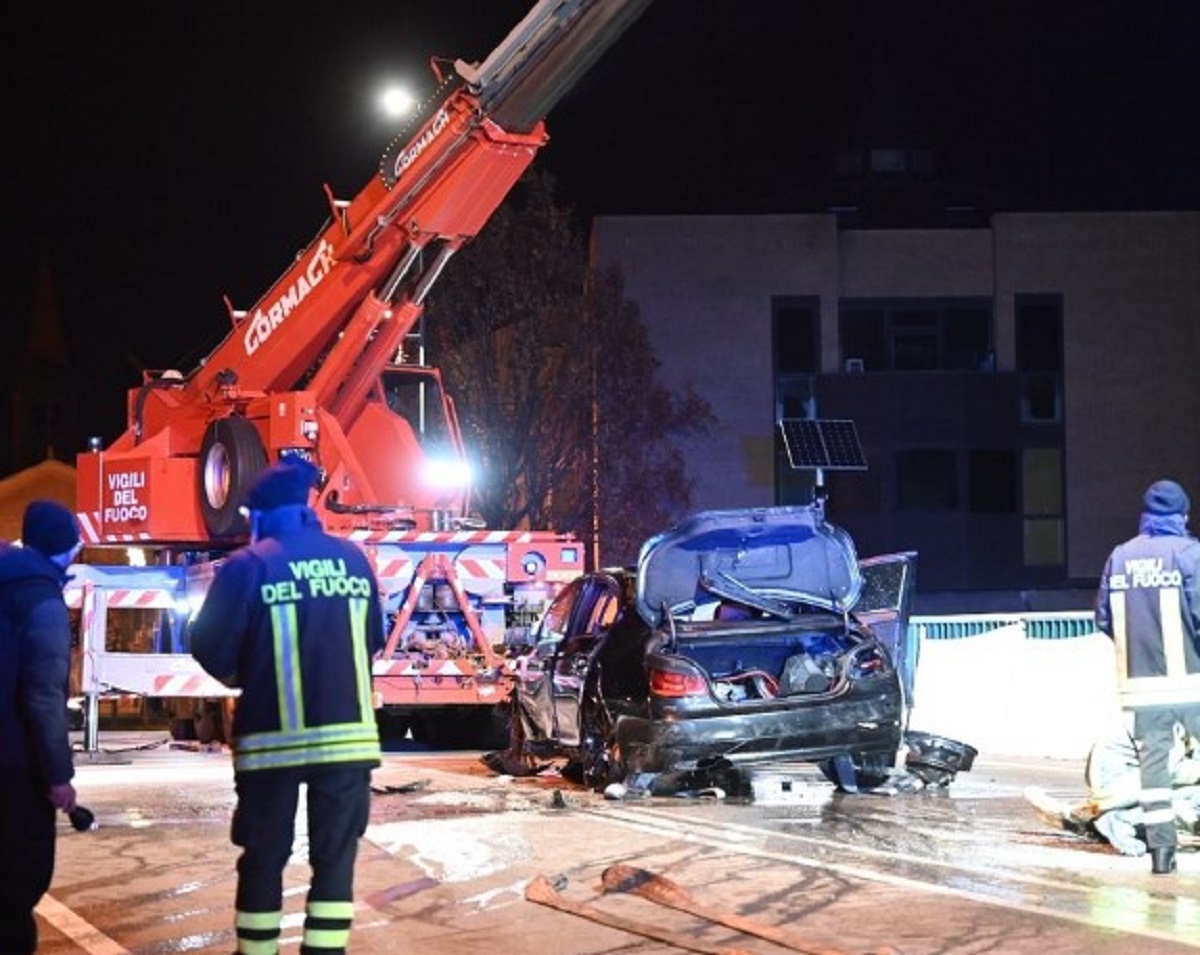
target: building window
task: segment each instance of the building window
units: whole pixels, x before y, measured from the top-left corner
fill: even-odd
[[[776,503],[783,505],[810,503],[813,497],[814,475],[812,471],[793,468],[780,432],[776,428],[775,437],[775,473]],[[815,418],[814,375],[777,375],[775,379],[775,421],[787,418]]]
[[[775,413],[776,421],[786,418],[815,418],[814,376],[808,375],[777,376],[775,383]]]
[[[1061,296],[1019,295],[1015,299],[1016,365],[1021,377],[1021,418],[1025,423],[1059,423],[1062,419],[1063,328]]]
[[[945,319],[942,325],[943,347],[942,361],[945,368],[952,370],[995,371],[991,326],[991,306],[984,307],[980,306],[948,307],[945,311]]]
[[[953,450],[933,449],[912,449],[897,452],[896,459],[897,509],[904,511],[931,510],[957,510],[958,504],[956,454]]]
[[[814,297],[775,296],[771,298],[773,359],[775,392],[775,419],[792,418],[811,418],[815,416],[813,377],[820,369],[819,324],[819,301]],[[776,500],[779,504],[810,503],[813,496],[814,472],[792,468],[783,441],[776,433],[775,474]]]
[[[882,309],[866,308],[843,309],[840,321],[840,335],[842,368],[855,361],[857,370],[866,371],[877,371],[886,370],[891,366],[886,335],[886,314]]]
[[[915,309],[911,310],[896,310],[891,317],[892,367],[896,370],[936,370],[940,367],[938,313],[928,310]]]
[[[994,370],[994,352],[990,301],[982,299],[948,299],[944,300],[849,301],[842,303],[839,322],[842,367],[865,371]]]
[[[1026,374],[1021,375],[1021,420],[1026,423],[1058,423],[1061,419],[1060,376],[1052,374]]]
[[[1025,519],[1024,524],[1023,546],[1024,552],[1024,562],[1027,567],[1050,566],[1061,566],[1065,564],[1065,551],[1063,522],[1058,519]]]
[[[802,298],[777,296],[772,298],[772,316],[775,375],[802,374],[811,374],[820,371],[819,350],[819,302],[814,298]]]
[[[1043,372],[1062,373],[1062,302],[1059,296],[1017,295],[1016,300],[1016,341],[1018,370],[1025,372]]]
[[[1016,452],[1011,449],[973,449],[968,454],[968,508],[971,513],[1014,514],[1018,513],[1018,473]]]
[[[1062,451],[1058,448],[1026,448],[1022,454],[1022,509],[1024,516],[1024,562],[1026,566],[1060,566],[1066,564],[1063,501]]]

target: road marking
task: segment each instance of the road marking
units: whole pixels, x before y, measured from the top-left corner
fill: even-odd
[[[50,895],[44,895],[34,910],[53,927],[91,955],[132,955],[129,951],[82,918]]]

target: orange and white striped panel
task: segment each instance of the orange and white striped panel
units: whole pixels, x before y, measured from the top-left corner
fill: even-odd
[[[405,587],[411,580],[415,569],[415,562],[412,555],[395,551],[394,548],[378,551],[375,556],[375,568],[377,576],[382,580]]]
[[[506,563],[503,557],[491,558],[483,558],[467,556],[462,556],[455,561],[456,570],[460,578],[469,589],[468,580],[485,581],[502,584],[506,579]]]
[[[166,674],[154,676],[149,695],[169,697],[206,697],[226,695],[230,693],[230,689],[206,674]]]
[[[121,588],[107,591],[107,609],[172,609],[175,605],[175,598],[173,592],[157,588]],[[77,609],[82,606],[83,589],[76,587],[69,587],[64,592],[64,598],[69,608]]]
[[[405,659],[396,660],[379,660],[374,663],[372,669],[373,676],[382,677],[410,676],[428,679],[433,678],[466,677],[474,676],[478,671],[468,660],[425,660],[417,661]]]

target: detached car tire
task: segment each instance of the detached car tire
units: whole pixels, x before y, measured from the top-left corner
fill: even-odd
[[[849,792],[861,792],[876,789],[888,782],[898,753],[894,752],[890,754],[869,754],[854,756],[848,754],[820,762],[819,767],[823,775],[839,789]]]

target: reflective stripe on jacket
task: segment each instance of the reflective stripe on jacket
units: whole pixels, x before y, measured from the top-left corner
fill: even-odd
[[[371,659],[384,643],[382,612],[375,576],[364,554],[355,545],[323,533],[313,516],[297,525],[284,528],[231,556],[218,572],[191,629],[191,652],[210,674],[243,691],[236,704],[233,746],[235,771],[333,764],[379,765],[380,747],[373,707]]]
[[[1200,544],[1192,537],[1142,534],[1115,548],[1106,565],[1097,602],[1097,625],[1112,636],[1116,652],[1118,689],[1122,706],[1127,708],[1200,702],[1200,652],[1196,644],[1197,625],[1195,615],[1200,608]]]

